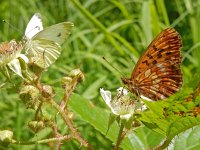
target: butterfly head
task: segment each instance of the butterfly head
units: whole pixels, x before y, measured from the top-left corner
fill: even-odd
[[[130,80],[132,79],[125,78],[121,78],[122,82],[126,85],[127,85],[127,86],[130,91],[138,96],[140,95],[139,92],[139,90],[137,86],[134,82],[135,81]]]
[[[126,85],[127,85],[131,82],[130,79],[126,78],[121,78],[122,82]]]

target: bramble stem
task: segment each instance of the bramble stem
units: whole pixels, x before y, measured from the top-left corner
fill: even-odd
[[[12,142],[13,144],[24,145],[26,145],[39,144],[53,142],[57,141],[61,141],[65,140],[66,141],[71,139],[73,137],[70,135],[66,135],[61,137],[52,138],[41,140],[32,141],[26,142],[17,141],[13,140]]]
[[[72,134],[72,138],[76,139],[77,141],[81,143],[81,145],[86,146],[84,147],[88,147],[88,142],[83,139],[77,130],[73,125],[72,121],[68,118],[66,113],[65,110],[64,110],[52,99],[51,98],[50,102],[52,105],[52,106],[56,108],[62,117],[64,121],[68,127]]]
[[[63,100],[61,102],[60,107],[63,109],[66,107],[70,96],[71,96],[72,93],[75,89],[78,83],[77,81],[79,77],[77,77],[73,78],[73,79],[70,85],[72,85],[68,87],[67,85],[65,88],[65,92],[63,98]]]
[[[121,124],[119,132],[117,141],[115,146],[113,150],[118,150],[119,148],[119,146],[124,138],[125,134],[126,133],[123,134],[124,125],[122,124]]]

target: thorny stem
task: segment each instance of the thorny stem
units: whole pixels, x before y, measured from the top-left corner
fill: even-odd
[[[26,145],[39,144],[53,142],[57,141],[61,141],[65,140],[66,141],[71,139],[73,137],[70,135],[65,135],[65,136],[53,138],[41,140],[32,141],[26,142],[17,141],[13,140],[12,142],[13,144],[22,145]]]
[[[59,106],[54,100],[53,98],[49,99],[49,101],[56,110],[57,108],[57,110],[60,114],[66,124],[71,132],[70,138],[68,138],[68,140],[70,139],[74,139],[78,141],[79,143],[85,147],[88,147],[89,149],[89,145],[87,141],[82,138],[80,134],[74,126],[73,127],[73,123],[67,116],[67,110],[64,109],[65,106],[71,94],[75,88],[78,82],[77,81],[79,77],[80,76],[76,77],[72,80],[72,86],[69,87],[65,89],[65,94],[63,100],[64,104],[64,108],[63,106]],[[41,93],[42,93],[43,89],[42,88],[42,84],[40,82],[40,76],[37,76],[37,77],[34,83],[37,88],[38,88]],[[58,137],[53,139],[58,139],[55,141],[59,141],[57,142],[64,140],[62,137]],[[20,143],[18,144],[23,144],[21,143]],[[44,141],[46,141],[45,139]],[[38,143],[37,141],[36,143]]]
[[[71,132],[72,132],[72,138],[76,139],[77,141],[81,143],[81,145],[86,146],[84,147],[88,147],[89,146],[87,141],[84,140],[81,136],[77,130],[73,125],[72,121],[67,117],[67,115],[63,109],[61,109],[61,107],[52,99],[51,98],[50,102],[59,112],[63,119],[66,124]]]
[[[40,76],[38,76],[35,81],[36,82],[34,82],[36,86],[39,90],[41,93],[42,89],[42,86],[40,82]]]
[[[66,107],[70,96],[75,89],[78,83],[77,81],[79,77],[78,75],[77,77],[73,78],[70,85],[72,86],[66,86],[65,88],[65,92],[63,98],[63,100],[61,102],[60,107],[63,109]]]
[[[58,131],[57,125],[53,125],[53,129],[56,137],[59,138],[61,135]],[[56,150],[59,150],[61,146],[61,142],[62,141],[58,140],[56,146]]]

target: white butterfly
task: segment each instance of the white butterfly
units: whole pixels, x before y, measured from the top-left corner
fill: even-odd
[[[29,59],[30,59],[30,63],[36,64],[38,66],[42,68],[46,68],[56,61],[60,54],[61,50],[61,46],[60,46],[66,39],[69,36],[73,26],[74,26],[73,23],[69,22],[64,22],[56,24],[46,28],[43,31],[43,28],[41,16],[39,13],[35,13],[29,22],[26,28],[25,33],[26,42],[25,47],[26,53]]]

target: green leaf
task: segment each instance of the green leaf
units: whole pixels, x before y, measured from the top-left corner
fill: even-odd
[[[116,142],[119,130],[119,127],[117,123],[115,122],[111,125],[109,130],[107,134],[107,132],[109,119],[110,113],[104,109],[98,107],[93,104],[88,100],[78,95],[74,94],[73,94],[69,102],[69,104],[70,108],[80,116],[83,120],[87,122],[91,125],[97,130],[103,134],[114,143]],[[120,146],[121,147],[124,149],[129,150],[137,149],[139,147],[141,150],[142,148],[144,143],[148,143],[148,140],[151,138],[145,138],[147,139],[143,141],[145,142],[141,144],[140,138],[135,134],[135,132],[130,132],[124,140]],[[143,137],[150,136],[150,134],[146,135],[146,133],[141,130],[141,129],[136,132],[139,133],[143,132]],[[134,138],[138,139],[137,140],[135,143]],[[148,132],[152,132],[154,131],[150,131]],[[131,138],[134,137],[133,139]]]
[[[104,109],[98,107],[93,104],[88,100],[78,95],[74,94],[73,94],[70,100],[69,105],[73,111],[80,115],[80,117],[91,125],[97,130],[103,134],[106,135],[106,134],[108,127],[109,117],[110,113]],[[110,128],[107,134],[107,139],[108,137],[111,141],[116,142],[117,137],[119,130],[119,128],[116,122],[110,127]],[[132,147],[128,139],[125,139],[122,145],[123,148],[126,149],[132,149]]]
[[[181,133],[178,137],[180,138],[175,138],[173,142],[174,143],[173,145],[173,149],[176,150],[181,150],[185,149],[190,150],[195,150],[199,149],[200,145],[199,138],[200,140],[200,126],[197,126],[192,128],[187,130],[188,131]]]
[[[169,105],[169,104],[163,101],[158,102],[154,102],[144,101],[144,102],[150,110],[139,113],[142,116],[138,119],[143,122],[143,124],[150,128],[151,129],[163,135],[166,135],[167,129],[169,125],[169,123],[165,118],[163,109],[165,109],[163,108]]]
[[[129,139],[134,147],[134,149],[139,150],[144,150],[154,147],[160,143],[162,141],[163,137],[162,135],[146,127],[142,127],[140,128],[136,129],[138,130],[131,131],[129,135],[128,136]]]
[[[108,124],[108,128],[107,130],[108,132],[111,126],[115,121],[117,117],[115,114],[111,113],[110,114]]]
[[[144,101],[144,102],[148,107],[150,109],[144,112],[137,113],[140,114],[139,120],[143,122],[147,127],[159,133],[163,134],[166,138],[164,142],[164,143],[159,146],[162,149],[166,148],[170,143],[173,138],[177,135],[186,130],[200,124],[200,118],[199,107],[200,103],[199,101],[199,97],[196,92],[192,93],[191,94],[191,90],[185,89],[173,96],[166,100],[155,102]]]
[[[11,77],[8,69],[6,65],[2,65],[4,66],[0,66],[1,71],[2,73],[7,79],[8,80],[10,81]]]

